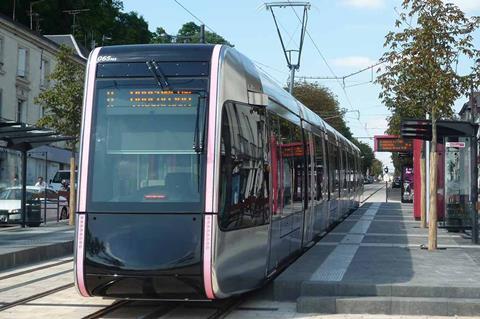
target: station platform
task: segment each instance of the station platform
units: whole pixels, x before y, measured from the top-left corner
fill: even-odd
[[[17,226],[0,228],[0,271],[26,265],[48,260],[53,258],[65,256],[73,254],[74,226],[70,226],[65,222],[60,222],[29,228],[22,228]]]
[[[431,252],[426,249],[428,242],[428,229],[420,229],[420,222],[413,220],[413,204],[402,204],[398,201],[385,203],[385,190],[375,194],[274,280],[271,292],[275,301],[285,301],[296,302],[297,311],[301,313],[395,314],[400,315],[475,316],[480,315],[480,245],[473,245],[466,234],[449,232],[439,228],[438,237],[439,250]]]

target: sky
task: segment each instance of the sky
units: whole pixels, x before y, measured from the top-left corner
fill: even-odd
[[[385,35],[394,28],[395,20],[401,10],[401,0],[310,0],[311,7],[308,13],[307,29],[298,76],[341,77],[375,64],[382,55]],[[207,26],[207,30],[216,32],[235,45],[235,48],[251,59],[280,84],[285,85],[289,75],[287,65],[271,13],[264,8],[265,1],[251,0],[164,0],[160,1],[144,0],[123,0],[125,11],[136,11],[145,18],[151,31],[163,26],[168,34],[175,35],[184,23],[190,21],[201,23],[182,7],[187,9]],[[383,134],[387,127],[387,118],[390,113],[382,104],[378,96],[381,87],[371,82],[375,78],[376,72],[366,71],[347,79],[344,88],[340,80],[318,80],[317,82],[331,90],[337,96],[341,107],[348,109],[345,119],[354,136],[373,147],[373,136]],[[296,49],[299,43],[300,31],[299,20],[291,8],[276,8],[275,12],[279,26],[287,48]],[[480,15],[480,0],[449,0],[461,8],[469,16]],[[376,157],[393,170],[389,153],[376,153]],[[469,61],[461,61],[458,69],[468,71]],[[480,31],[474,35],[476,47],[480,47]],[[455,109],[459,110],[466,98],[456,102]],[[297,13],[300,17],[303,10],[297,9]]]

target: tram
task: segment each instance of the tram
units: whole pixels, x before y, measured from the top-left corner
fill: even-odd
[[[225,298],[258,288],[287,266],[323,233],[359,204],[359,198],[363,190],[359,149],[257,68],[250,60],[233,48],[222,45],[169,45],[135,45],[104,47],[93,50],[88,60],[82,122],[75,246],[75,282],[80,295],[127,299],[161,299],[204,300]]]

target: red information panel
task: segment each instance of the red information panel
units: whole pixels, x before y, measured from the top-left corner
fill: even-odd
[[[375,136],[374,139],[375,141],[374,146],[374,151],[379,152],[403,152],[401,153],[410,152],[413,150],[413,144],[412,140],[402,138],[398,136],[392,135],[385,135],[381,136]]]

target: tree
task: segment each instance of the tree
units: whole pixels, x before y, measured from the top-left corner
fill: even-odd
[[[371,171],[371,175],[374,176],[378,176],[383,174],[383,163],[379,160],[375,158],[372,160]]]
[[[150,40],[151,43],[159,44],[168,43],[172,43],[173,39],[172,40],[172,36],[168,35],[166,31],[163,27],[157,27],[155,32],[152,33],[152,36]]]
[[[321,86],[317,83],[298,82],[295,83],[292,95],[318,115],[324,119],[327,123],[333,127],[348,139],[352,140],[353,135],[344,120],[345,111],[341,109],[338,101],[335,95],[327,88]]]
[[[361,152],[362,161],[362,165],[361,170],[363,175],[367,174],[367,170],[370,170],[370,174],[374,175],[372,169],[373,161],[375,160],[375,156],[372,149],[368,144],[361,142],[354,138],[352,141],[360,150]]]
[[[472,86],[478,87],[480,70],[478,60],[473,64],[470,74],[462,75],[457,72],[456,65],[460,55],[472,59],[480,57],[479,51],[474,47],[472,33],[479,27],[480,21],[479,17],[469,18],[455,5],[439,0],[403,0],[402,7],[403,11],[395,24],[396,28],[401,29],[396,32],[389,32],[386,36],[385,46],[387,50],[380,61],[385,62],[385,68],[382,74],[377,78],[377,82],[383,87],[380,96],[386,106],[394,112],[394,116],[399,115],[395,120],[401,119],[403,115],[417,111],[423,115],[429,114],[432,124],[432,137],[430,158],[432,163],[430,171],[430,193],[429,250],[435,250],[437,246],[437,213],[436,209],[437,177],[437,139],[436,122],[439,118],[451,116],[453,103],[460,97],[466,95]]]
[[[112,38],[112,42],[116,44],[143,44],[151,42],[152,35],[148,28],[148,24],[143,17],[138,15],[138,13],[134,12],[124,13],[120,12],[115,20],[114,27],[110,31],[110,37]]]
[[[366,174],[368,169],[372,170],[373,161],[375,157],[372,149],[369,145],[355,139],[352,134],[344,119],[345,110],[341,109],[338,101],[336,97],[329,89],[319,85],[318,83],[296,82],[293,91],[293,96],[325,120],[325,121],[353,143],[360,149],[362,158],[362,173]]]
[[[74,35],[78,42],[88,48],[93,41],[98,45],[109,44],[130,44],[149,43],[151,35],[149,31],[147,22],[135,12],[130,12],[126,13],[122,12],[124,3],[120,0],[47,0],[33,4],[33,12],[37,14],[38,19],[34,16],[33,23],[33,28],[37,31],[37,21],[41,34],[73,34],[72,28],[73,20],[72,16],[65,11],[77,9],[87,9],[90,10],[79,13],[76,17],[76,25]],[[30,6],[31,0],[16,0],[15,13],[16,21],[28,27],[30,26],[30,18],[28,14]],[[0,12],[12,18],[13,10],[13,0],[0,1]],[[103,40],[109,38],[108,43]]]
[[[187,22],[178,30],[177,35],[168,35],[163,27],[159,27],[152,35],[151,39],[151,43],[175,43],[174,41],[178,42],[197,43],[201,43],[201,27],[193,22]],[[205,30],[205,42],[213,44],[224,44],[234,46],[221,36],[216,33]]]
[[[66,143],[72,152],[72,157],[70,161],[71,170],[70,179],[70,224],[74,223],[75,203],[75,152],[77,144],[79,140],[81,120],[81,115],[85,72],[83,65],[75,61],[73,57],[73,50],[62,45],[57,56],[57,63],[55,69],[49,76],[49,80],[53,82],[52,86],[42,92],[35,99],[35,103],[39,104],[43,109],[45,114],[37,123],[39,126],[52,128],[63,135],[72,137],[74,139]]]

